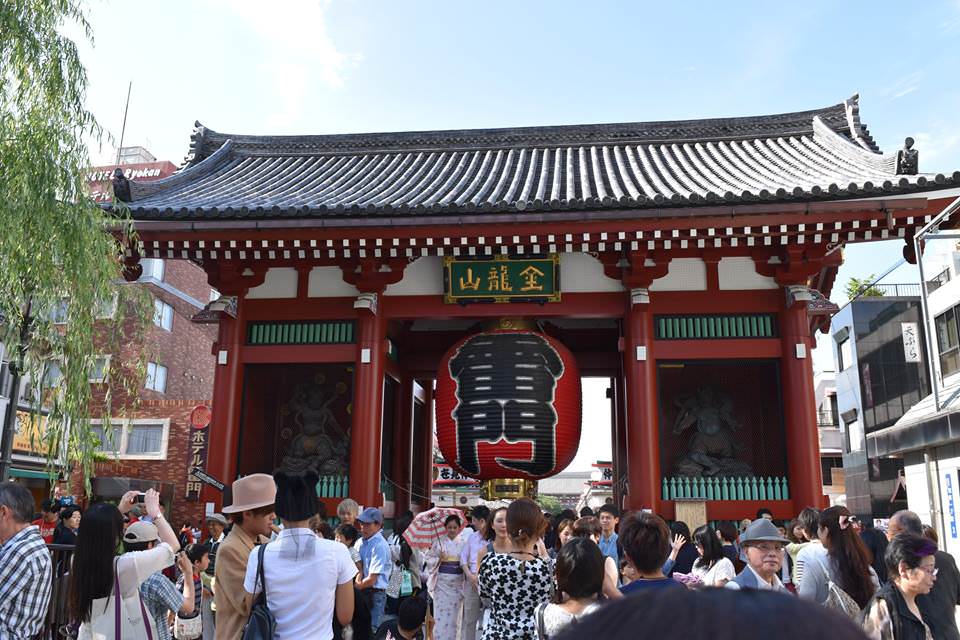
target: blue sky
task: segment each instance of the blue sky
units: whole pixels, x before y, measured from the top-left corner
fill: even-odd
[[[862,119],[884,150],[896,149],[908,134],[916,139],[921,171],[960,170],[960,0],[941,2],[670,3],[636,2],[359,2],[324,2],[229,0],[168,1],[152,3],[94,1],[89,16],[96,38],[95,46],[81,48],[90,78],[89,105],[111,135],[119,137],[128,80],[134,81],[125,144],[147,146],[158,158],[181,162],[195,119],[215,130],[237,133],[324,133],[512,126],[698,118],[776,113],[832,105],[859,91]],[[878,273],[900,258],[900,242],[888,242],[848,247],[833,298],[840,301],[846,278]],[[916,280],[915,270],[905,268],[891,274],[887,282]],[[816,366],[828,369],[832,360],[822,347],[815,351]],[[91,153],[96,161],[108,162],[113,153],[108,145]]]

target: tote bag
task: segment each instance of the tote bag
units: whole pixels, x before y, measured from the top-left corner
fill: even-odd
[[[113,564],[114,581],[112,592],[108,597],[95,600],[92,604],[91,610],[95,616],[88,625],[92,637],[98,640],[153,640],[155,636],[153,620],[147,612],[143,603],[135,576],[125,575],[122,580],[116,557]],[[129,589],[132,583],[134,589]]]
[[[823,604],[826,608],[834,610],[845,615],[856,622],[859,619],[861,611],[859,606],[853,598],[833,581],[829,572],[822,560],[820,561],[826,580],[826,584],[828,591],[828,595]]]

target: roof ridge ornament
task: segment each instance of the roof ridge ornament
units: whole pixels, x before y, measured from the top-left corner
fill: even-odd
[[[896,175],[916,175],[918,172],[918,151],[913,147],[915,140],[911,137],[906,137],[904,143],[904,147],[897,152],[896,161]]]
[[[873,142],[872,138],[861,123],[859,111],[859,93],[857,92],[843,102],[845,110],[847,122],[850,130],[851,136],[861,147],[871,152],[878,152]]]

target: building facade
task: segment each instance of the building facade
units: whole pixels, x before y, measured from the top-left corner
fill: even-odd
[[[880,433],[892,426],[930,391],[918,284],[880,284],[871,288],[870,293],[847,304],[834,316],[831,329],[836,371],[836,402],[843,442],[843,462],[847,508],[862,517],[884,518],[907,506],[903,455],[896,452],[879,454],[868,444]]]
[[[186,168],[151,185],[121,178],[113,186],[138,223],[139,241],[126,248],[129,276],[136,277],[144,258],[187,260],[203,266],[210,284],[226,296],[205,313],[220,319],[208,472],[228,483],[239,474],[314,466],[326,474],[348,474],[350,495],[366,506],[384,504],[384,481],[393,486],[398,510],[431,483],[433,382],[445,350],[486,327],[532,326],[566,345],[583,375],[611,378],[614,412],[609,434],[590,427],[581,437],[610,437],[619,502],[632,509],[648,508],[672,518],[676,498],[702,498],[709,519],[741,519],[763,503],[783,519],[805,506],[825,504],[810,353],[813,332],[826,328],[833,307],[827,300],[845,243],[904,237],[946,205],[941,192],[960,183],[960,175],[920,175],[912,146],[883,155],[860,121],[858,99],[827,108],[779,115],[714,120],[377,134],[277,137],[222,134],[197,126]],[[457,437],[474,438],[477,447],[510,445],[513,456],[539,456],[537,446],[551,446],[552,397],[527,414],[544,420],[508,433],[496,417],[524,394],[520,383],[472,419],[485,421],[483,438],[457,427]],[[206,501],[224,497],[207,488]]]

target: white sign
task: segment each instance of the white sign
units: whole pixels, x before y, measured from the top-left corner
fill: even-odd
[[[920,354],[920,347],[918,323],[901,323],[903,344],[905,361],[909,363],[919,363],[921,359]]]

